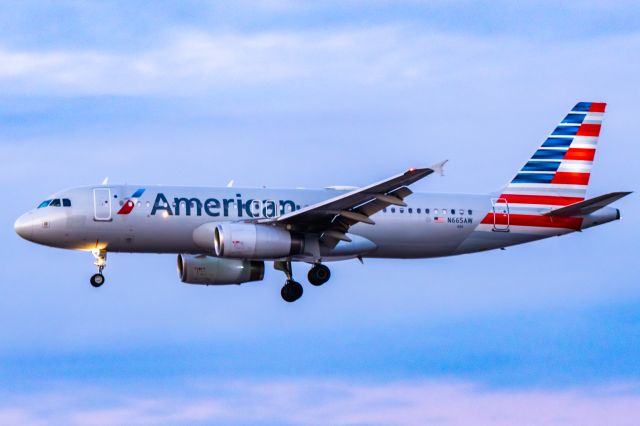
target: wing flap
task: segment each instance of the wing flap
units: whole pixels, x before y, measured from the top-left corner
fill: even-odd
[[[279,217],[260,220],[259,223],[274,223],[286,226],[290,229],[302,232],[321,234],[321,242],[330,247],[334,247],[340,240],[344,241],[344,236],[350,227],[358,223],[366,223],[374,225],[374,223],[369,217],[390,205],[404,205],[404,199],[413,193],[407,186],[437,171],[441,173],[446,160],[428,168],[412,168],[405,172],[365,187],[358,188],[296,211],[285,214]]]
[[[351,226],[359,222],[344,216],[335,216],[322,232],[321,240],[327,247],[335,247],[341,239],[335,236],[336,234],[346,234]],[[356,208],[355,211],[368,217],[395,203],[388,203],[377,198],[367,203]],[[408,187],[403,187],[389,193],[388,195],[402,202],[402,200],[413,193]]]

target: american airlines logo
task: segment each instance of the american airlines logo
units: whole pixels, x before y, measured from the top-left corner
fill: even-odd
[[[171,205],[169,199],[162,193],[158,193],[154,202],[151,215],[161,214],[169,216],[200,216],[205,215],[213,217],[225,217],[232,216],[253,218],[258,217],[273,217],[299,209],[295,202],[291,200],[262,200],[250,199],[244,200],[241,194],[236,194],[236,198],[227,198],[223,199],[213,198],[208,198],[204,200],[198,198],[174,197]]]
[[[146,190],[144,188],[140,188],[134,192],[130,198],[126,200],[117,214],[120,215],[126,215],[130,214],[133,210],[138,200],[143,194]]]

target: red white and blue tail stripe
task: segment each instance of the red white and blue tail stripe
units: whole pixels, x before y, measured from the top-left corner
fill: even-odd
[[[606,104],[597,102],[578,102],[557,126],[496,199],[502,210],[508,209],[508,216],[488,214],[483,220],[479,230],[489,230],[488,225],[508,227],[512,232],[540,234],[556,233],[562,229],[568,231],[581,229],[583,217],[554,218],[543,215],[554,209],[580,202],[585,198]]]
[[[563,206],[584,200],[589,180],[606,104],[593,102],[579,102],[563,119],[503,191],[501,198],[505,199],[516,209],[518,205],[525,206]]]

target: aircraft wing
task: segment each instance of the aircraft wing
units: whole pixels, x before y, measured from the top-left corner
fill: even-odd
[[[276,223],[284,225],[289,229],[297,231],[321,234],[321,242],[330,247],[335,247],[339,241],[351,241],[346,234],[350,227],[360,222],[375,225],[374,221],[369,217],[390,205],[406,206],[403,200],[413,192],[407,186],[437,171],[441,173],[446,160],[428,168],[412,168],[405,172],[376,183],[354,190],[272,219],[263,219],[258,223]]]
[[[598,210],[619,199],[620,199],[632,193],[630,192],[613,192],[576,203],[560,208],[551,211],[544,214],[547,216],[580,216],[587,215]]]

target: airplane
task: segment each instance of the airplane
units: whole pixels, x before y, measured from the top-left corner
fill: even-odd
[[[614,192],[587,199],[586,194],[606,104],[598,102],[578,102],[507,185],[498,192],[481,194],[414,193],[408,186],[442,169],[446,160],[430,167],[414,168],[364,187],[331,187],[315,189],[234,188],[232,182],[222,188],[174,186],[120,185],[101,184],[63,190],[48,197],[35,208],[18,218],[14,226],[18,235],[29,241],[47,246],[92,252],[98,272],[89,279],[92,286],[99,287],[106,281],[103,272],[109,252],[177,254],[177,274],[183,283],[210,285],[239,284],[264,280],[265,262],[272,262],[275,269],[283,272],[287,277],[280,296],[287,302],[294,302],[302,296],[303,286],[293,278],[292,261],[310,264],[308,282],[318,287],[330,279],[331,273],[326,263],[339,260],[373,258],[430,258],[486,251],[571,233],[620,219],[620,211],[608,205],[631,192]]]

